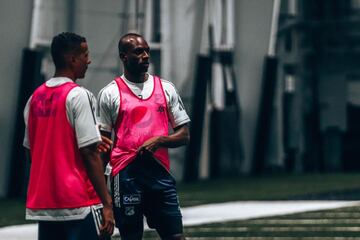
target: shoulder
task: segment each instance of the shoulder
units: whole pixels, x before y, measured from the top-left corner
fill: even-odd
[[[114,89],[117,89],[118,88],[115,80],[113,80],[104,87],[100,90],[100,93],[104,92],[107,93],[105,92],[110,92]]]
[[[73,112],[73,113],[86,111],[92,109],[94,112],[94,105],[95,107],[97,102],[95,97],[92,92],[83,87],[77,86],[76,86],[69,92],[66,98],[66,106],[69,113]]]
[[[113,81],[112,81],[99,91],[98,98],[98,100],[107,99],[114,97],[115,97],[119,96],[119,92],[118,87],[114,79]]]
[[[23,115],[24,113],[25,123],[27,123],[27,119],[28,119],[29,112],[31,101],[33,95],[31,95],[28,99],[24,108]]]
[[[70,90],[70,91],[67,96],[67,101],[73,101],[80,100],[78,101],[91,99],[95,98],[94,97],[93,93],[86,89],[86,88],[79,86],[77,86]]]
[[[167,96],[171,98],[179,96],[178,95],[178,93],[176,88],[175,85],[171,82],[167,80],[163,79],[161,79],[161,83],[164,91]]]
[[[163,79],[159,79],[161,80],[161,85],[162,83],[163,88],[169,89],[175,91],[176,91],[176,89],[175,85],[171,82],[167,80]]]

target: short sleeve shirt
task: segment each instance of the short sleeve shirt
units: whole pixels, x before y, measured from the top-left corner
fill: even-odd
[[[101,137],[98,125],[96,121],[95,114],[96,99],[93,94],[84,88],[79,86],[72,89],[68,94],[66,98],[66,113],[70,124],[75,130],[77,142],[79,148],[85,147],[101,141]],[[48,209],[36,210],[26,209],[26,219],[35,220],[55,221],[76,220],[85,218],[90,212],[90,207],[80,207],[82,208],[68,209]],[[30,149],[28,133],[28,125],[29,109],[32,96],[31,95],[26,105],[24,110],[25,128],[25,132],[23,144],[26,148]],[[71,79],[63,77],[50,78],[45,84],[48,87],[55,87],[72,81]]]
[[[120,102],[120,95],[118,87],[114,79],[99,92],[98,99],[98,104],[97,115],[101,130],[111,132],[115,125],[117,120],[119,110]],[[173,129],[191,121],[187,113],[180,97],[174,85],[170,82],[166,80],[161,79],[161,83],[164,91],[167,103],[167,108],[170,123]],[[133,83],[126,79],[124,75],[121,76],[134,94],[141,98],[145,99],[149,97],[153,91],[154,85],[154,77],[148,73],[148,79],[143,83]]]
[[[75,130],[78,146],[80,148],[85,147],[90,145],[101,141],[101,137],[96,120],[95,115],[96,100],[93,94],[89,91],[79,86],[72,89],[69,93],[66,99],[66,103],[67,117],[71,125]],[[26,148],[30,148],[27,126],[28,124],[29,108],[32,96],[31,96],[28,101],[24,110],[25,128],[25,132],[23,144]],[[72,80],[68,78],[60,77],[52,78],[46,82],[46,86],[51,87],[56,87],[68,82],[72,82]]]

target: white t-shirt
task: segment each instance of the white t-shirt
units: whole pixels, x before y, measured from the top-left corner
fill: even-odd
[[[98,107],[97,111],[98,120],[101,129],[106,131],[111,132],[114,127],[117,120],[119,110],[120,102],[120,95],[118,87],[114,79],[98,93]],[[167,108],[170,123],[173,129],[191,121],[185,109],[181,99],[174,86],[171,82],[161,79],[161,83],[164,91],[167,103]],[[141,98],[146,99],[152,94],[154,86],[154,77],[148,73],[148,79],[143,83],[133,83],[126,79],[123,74],[121,77],[134,94]]]
[[[96,105],[96,100],[93,94],[89,91],[79,86],[72,89],[68,94],[66,101],[66,105],[67,117],[71,125],[75,130],[78,146],[79,148],[87,146],[101,141],[101,137],[96,121],[95,115],[94,113]],[[30,147],[27,127],[28,123],[29,109],[32,96],[28,100],[24,110],[25,128],[24,140],[23,145],[29,149]],[[56,87],[68,82],[73,82],[71,79],[63,77],[58,77],[56,78],[52,78],[45,83],[47,87]]]
[[[101,141],[101,137],[94,113],[96,104],[96,100],[93,94],[84,88],[80,87],[74,87],[68,94],[66,98],[66,105],[67,117],[71,126],[73,127],[76,133],[77,144],[79,148],[88,146]],[[26,219],[33,220],[58,221],[83,219],[91,212],[90,207],[79,207],[81,208],[69,209],[48,209],[36,210],[26,209]],[[25,131],[23,145],[30,150],[27,125],[28,126],[29,109],[32,96],[31,95],[24,109]],[[63,77],[58,77],[56,78],[51,78],[45,83],[47,87],[56,87],[68,82],[73,82],[71,79]]]

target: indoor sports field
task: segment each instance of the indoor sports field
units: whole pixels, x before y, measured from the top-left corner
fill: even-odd
[[[216,203],[232,201],[261,200],[360,200],[360,174],[311,174],[307,175],[277,175],[257,177],[245,177],[203,181],[189,184],[178,184],[181,206],[186,207],[212,203]],[[330,210],[316,211],[264,218],[207,224],[196,226],[185,226],[185,232],[188,239],[313,239],[355,239],[360,238],[360,206],[355,206]],[[1,200],[0,205],[0,226],[5,226],[29,223],[24,220],[24,202],[20,200]],[[157,234],[152,231],[146,231],[143,239],[157,239]],[[113,239],[120,239],[114,235]]]
[[[316,240],[335,239],[339,240],[356,239],[360,238],[360,207],[356,207],[344,208],[333,210],[309,212],[275,217],[263,218],[250,220],[208,224],[191,227],[185,227],[185,232],[188,239],[217,239],[232,240],[230,239],[262,240],[279,239],[284,240],[307,239]],[[158,239],[157,234],[153,231],[147,231],[145,235],[144,239]]]

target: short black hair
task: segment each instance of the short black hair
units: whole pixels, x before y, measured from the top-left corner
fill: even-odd
[[[131,38],[135,38],[139,37],[143,38],[143,36],[139,34],[135,33],[128,33],[124,35],[120,38],[118,45],[118,49],[119,53],[120,56],[120,53],[125,53],[128,49],[128,48],[130,45],[130,43],[126,41],[127,39]]]
[[[81,43],[86,42],[86,41],[85,37],[83,37],[77,34],[70,32],[63,32],[53,37],[51,45],[51,54],[55,67],[59,69],[66,67],[66,65],[64,55],[68,53],[77,53],[82,48],[80,47]]]

